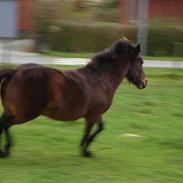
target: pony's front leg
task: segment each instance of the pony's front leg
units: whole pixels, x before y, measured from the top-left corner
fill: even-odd
[[[98,127],[95,132],[88,137],[88,143],[90,144],[98,134],[102,131],[103,131],[104,127],[104,124],[102,120],[101,119],[98,123],[97,121],[97,125]]]
[[[88,144],[87,144],[90,133],[91,130],[94,124],[95,123],[89,123],[87,120],[86,122],[85,133],[81,140],[80,145],[82,149],[81,149],[82,151],[82,155],[85,157],[90,157],[91,155],[90,151],[88,151],[87,147],[88,149]]]
[[[94,133],[92,134],[90,134],[90,132],[92,128],[95,123],[90,123],[92,122],[87,121],[86,128],[86,132],[84,136],[81,141],[82,151],[83,156],[87,157],[91,157],[92,155],[90,151],[88,149],[89,146],[94,139],[97,135],[98,134],[103,130],[103,125],[104,127],[102,119],[100,118],[96,123],[98,127]]]

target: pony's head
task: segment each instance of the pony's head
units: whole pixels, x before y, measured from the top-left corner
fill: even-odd
[[[123,57],[123,60],[128,60],[130,64],[129,63],[129,67],[126,77],[129,82],[134,84],[137,88],[142,89],[146,87],[147,85],[148,80],[147,79],[145,76],[143,69],[143,60],[141,56],[140,55],[140,44],[139,44],[136,46],[131,43],[128,40],[124,39],[120,39],[115,45],[115,52],[117,53],[118,57]]]

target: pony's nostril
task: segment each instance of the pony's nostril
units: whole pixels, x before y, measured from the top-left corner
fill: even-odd
[[[143,82],[144,88],[147,86],[148,80],[144,80]]]
[[[149,81],[145,80],[141,80],[139,83],[139,84],[138,88],[142,89],[146,87],[147,86],[147,82]]]
[[[143,82],[144,88],[147,86],[148,81],[149,80],[145,77],[142,82]]]
[[[146,78],[144,80],[147,85],[148,82],[148,78],[144,77]]]

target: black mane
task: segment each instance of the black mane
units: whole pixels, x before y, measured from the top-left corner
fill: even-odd
[[[113,47],[107,48],[98,53],[92,58],[90,63],[86,66],[90,67],[95,68],[93,67],[101,66],[106,65],[104,66],[111,64],[109,65],[116,63],[116,62],[121,56],[129,51],[129,50],[134,48],[134,46],[128,41],[126,41],[120,40],[116,42],[111,46]]]
[[[113,61],[115,61],[116,57],[116,53],[113,47],[111,48],[107,48],[98,53],[91,59],[93,64],[93,62],[100,64],[98,65],[107,64],[108,64],[112,62]]]

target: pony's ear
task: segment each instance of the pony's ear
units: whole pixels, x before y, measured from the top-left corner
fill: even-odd
[[[123,37],[122,35],[121,40],[125,41],[129,41],[124,35]]]
[[[141,43],[137,44],[136,49],[137,52],[139,53],[141,51],[140,44]]]

